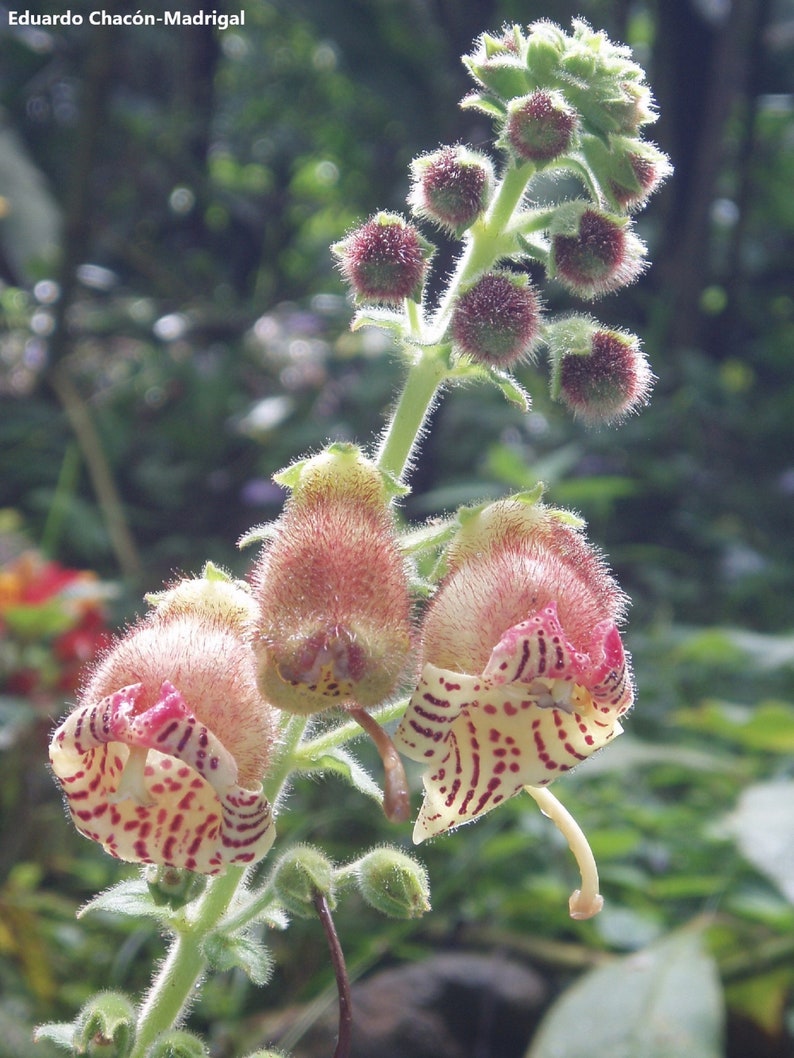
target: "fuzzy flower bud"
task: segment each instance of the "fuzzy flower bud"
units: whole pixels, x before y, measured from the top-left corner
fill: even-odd
[[[254,655],[242,631],[239,616],[252,606],[248,592],[234,584],[208,586],[206,600],[200,589],[201,582],[172,588],[161,605],[137,624],[110,649],[82,690],[77,706],[54,733],[49,751],[53,771],[63,787],[70,813],[79,831],[120,859],[217,874],[229,864],[246,864],[263,857],[275,838],[270,807],[260,789],[275,734],[276,714],[258,693]]]
[[[653,144],[638,139],[615,135],[606,142],[598,136],[583,137],[582,150],[598,182],[604,196],[613,207],[621,211],[633,212],[642,208],[649,198],[672,172],[672,167],[666,154]]]
[[[91,997],[80,1012],[76,1020],[73,1041],[74,1053],[93,1056],[103,1054],[124,1057],[130,1052],[135,1035],[136,1013],[129,999],[124,993],[107,991],[102,991]]]
[[[626,600],[600,558],[566,514],[516,496],[460,515],[461,527],[449,551],[447,573],[429,609],[424,626],[424,671],[395,736],[395,744],[409,757],[425,764],[425,799],[413,833],[417,843],[488,812],[526,787],[548,815],[556,800],[543,788],[621,733],[619,719],[633,703],[632,680],[616,623]],[[563,829],[583,867],[584,885],[571,901],[575,917],[594,915],[601,905],[592,855],[570,817],[557,813],[554,821]]]
[[[378,911],[391,917],[404,919],[419,917],[430,909],[428,875],[424,867],[411,857],[396,849],[385,847],[372,850],[357,862],[356,871],[360,891],[367,903]]]
[[[622,418],[646,403],[653,379],[648,363],[639,346],[639,339],[629,333],[600,327],[592,320],[582,317],[571,317],[551,325],[544,334],[550,350],[552,366],[551,392],[553,397],[567,405],[574,414],[590,424],[608,423]]]
[[[454,308],[450,331],[456,351],[466,354],[478,363],[502,369],[511,368],[519,359],[530,357],[539,335],[540,305],[538,295],[526,276],[502,271],[485,273],[460,295]]]
[[[397,305],[407,298],[419,301],[433,247],[420,234],[416,228],[395,213],[381,212],[332,247],[343,276],[352,288],[357,300],[365,303],[372,302]]]
[[[626,218],[608,214],[583,201],[576,201],[562,203],[555,211],[549,230],[551,243],[549,272],[573,292],[581,297],[591,299],[618,289],[634,281],[645,268],[645,246],[629,227]]]
[[[507,118],[502,138],[517,159],[539,163],[544,163],[552,161],[568,151],[572,146],[578,126],[578,115],[559,91],[539,89],[531,94],[511,100],[508,105]]]
[[[493,166],[487,156],[462,146],[443,148],[415,159],[411,166],[413,184],[408,200],[414,212],[456,235],[460,236],[483,212],[489,200],[494,180]]]
[[[316,913],[314,901],[317,894],[323,895],[328,901],[330,907],[335,907],[334,880],[334,866],[321,851],[314,847],[306,845],[297,845],[282,856],[275,868],[272,880],[273,889],[279,900],[289,912],[299,917],[314,917]]]
[[[292,488],[292,495],[252,574],[259,609],[254,632],[261,692],[279,708],[305,715],[350,702],[367,709],[393,694],[406,667],[412,643],[408,582],[389,507],[389,485],[382,474],[355,446],[339,444],[282,472],[276,480]]]

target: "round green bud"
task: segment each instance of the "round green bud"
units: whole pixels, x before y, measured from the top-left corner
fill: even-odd
[[[181,1030],[172,1030],[160,1035],[146,1052],[146,1058],[209,1058],[209,1052],[201,1039],[194,1034]]]
[[[428,876],[425,867],[406,854],[390,847],[383,847],[371,851],[358,862],[356,871],[359,888],[363,897],[369,905],[392,918],[412,918],[419,917],[430,909]]]
[[[276,865],[272,879],[273,888],[279,900],[288,911],[299,917],[314,917],[316,913],[314,902],[318,892],[326,897],[331,908],[335,907],[334,882],[333,878],[334,870],[333,864],[324,854],[314,847],[306,845],[296,845],[285,853]]]

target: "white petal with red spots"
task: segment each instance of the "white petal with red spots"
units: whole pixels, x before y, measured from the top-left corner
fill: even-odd
[[[545,786],[586,758],[622,731],[618,719],[633,702],[632,682],[617,627],[607,620],[593,630],[591,653],[578,652],[567,639],[557,617],[556,607],[551,605],[507,631],[495,648],[481,677],[456,673],[427,664],[395,736],[395,744],[406,756],[426,764],[424,802],[413,833],[416,843],[473,819],[518,793],[525,786]]]
[[[135,711],[143,690],[141,683],[124,687],[95,704],[74,710],[54,733],[50,748],[51,765],[65,792],[70,813],[78,829],[119,859],[181,867],[205,874],[217,874],[231,864],[246,864],[262,858],[272,844],[275,834],[270,806],[261,791],[244,789],[237,784],[237,763],[217,737],[191,713],[178,690],[166,680],[161,686],[159,700],[147,710]]]

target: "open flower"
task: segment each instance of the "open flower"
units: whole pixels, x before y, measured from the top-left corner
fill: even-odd
[[[409,757],[425,764],[425,799],[413,833],[417,842],[479,817],[527,787],[532,796],[621,733],[619,718],[633,703],[632,680],[616,623],[626,599],[594,550],[563,513],[516,497],[465,514],[449,555],[449,570],[427,615],[424,630],[424,671],[395,736],[395,744]],[[582,918],[600,908],[595,876],[594,890],[577,899],[575,913]],[[543,811],[549,812],[549,796],[543,798]]]
[[[252,603],[244,589],[227,581],[223,586],[208,580],[206,595],[178,587],[160,597],[156,611],[137,624],[106,655],[83,690],[76,708],[54,732],[49,756],[77,829],[119,859],[184,868],[206,874],[218,874],[230,864],[248,864],[263,857],[275,839],[271,810],[260,786],[275,735],[274,712],[258,691],[253,653],[242,632]]]

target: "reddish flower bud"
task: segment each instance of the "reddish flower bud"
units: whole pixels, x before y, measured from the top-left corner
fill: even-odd
[[[587,318],[571,317],[549,326],[545,334],[550,350],[553,369],[551,390],[552,396],[566,404],[574,414],[591,424],[608,423],[624,417],[646,402],[653,380],[650,368],[635,336],[624,332],[602,328]]]
[[[611,205],[622,211],[634,211],[642,208],[650,197],[673,170],[668,157],[654,145],[635,138],[611,135],[606,143],[601,137],[589,136],[583,138],[582,150],[606,198]]]
[[[459,297],[454,308],[451,323],[451,334],[456,350],[469,356],[476,362],[499,368],[509,368],[519,360],[530,355],[539,336],[540,306],[538,295],[526,276],[502,272],[489,272],[482,276]]]
[[[192,587],[182,591],[180,604],[172,604],[181,588],[173,589],[163,612],[156,611],[140,622],[108,652],[81,693],[78,705],[54,733],[49,756],[77,829],[120,859],[189,869],[204,874],[217,874],[230,864],[246,864],[263,857],[275,835],[270,807],[260,790],[275,732],[275,713],[258,693],[254,656],[236,618],[226,620],[215,587],[208,608],[195,599]],[[227,603],[234,613],[247,610],[251,599],[237,585],[227,584]]]
[[[594,298],[622,287],[634,281],[644,269],[644,244],[629,228],[627,219],[605,213],[582,201],[571,201],[563,204],[556,209],[550,228],[551,250],[549,265],[550,273],[582,298]]]
[[[632,681],[616,624],[626,600],[601,559],[563,513],[515,497],[466,514],[449,554],[449,570],[427,614],[423,631],[424,672],[394,739],[406,756],[426,764],[424,802],[413,836],[417,842],[473,819],[518,793],[525,786],[546,786],[622,731],[618,719],[633,701]]]
[[[408,200],[415,213],[430,220],[459,236],[482,214],[488,203],[494,180],[493,167],[487,156],[461,146],[443,148],[413,160],[411,168],[414,182]]]
[[[332,251],[338,259],[341,272],[360,301],[398,305],[406,298],[419,300],[428,265],[433,249],[415,227],[396,214],[381,212],[348,235],[344,240],[332,247]]]
[[[289,468],[276,478],[294,491],[252,574],[259,611],[254,635],[259,664],[259,681],[263,694],[277,706],[290,712],[309,714],[348,702],[367,709],[393,694],[405,669],[413,641],[407,576],[388,506],[388,487],[381,472],[352,445],[333,445],[321,454]]]
[[[503,138],[516,157],[524,161],[543,163],[554,160],[571,148],[578,127],[578,114],[566,101],[561,93],[555,90],[539,89],[529,95],[511,100],[509,104]]]

